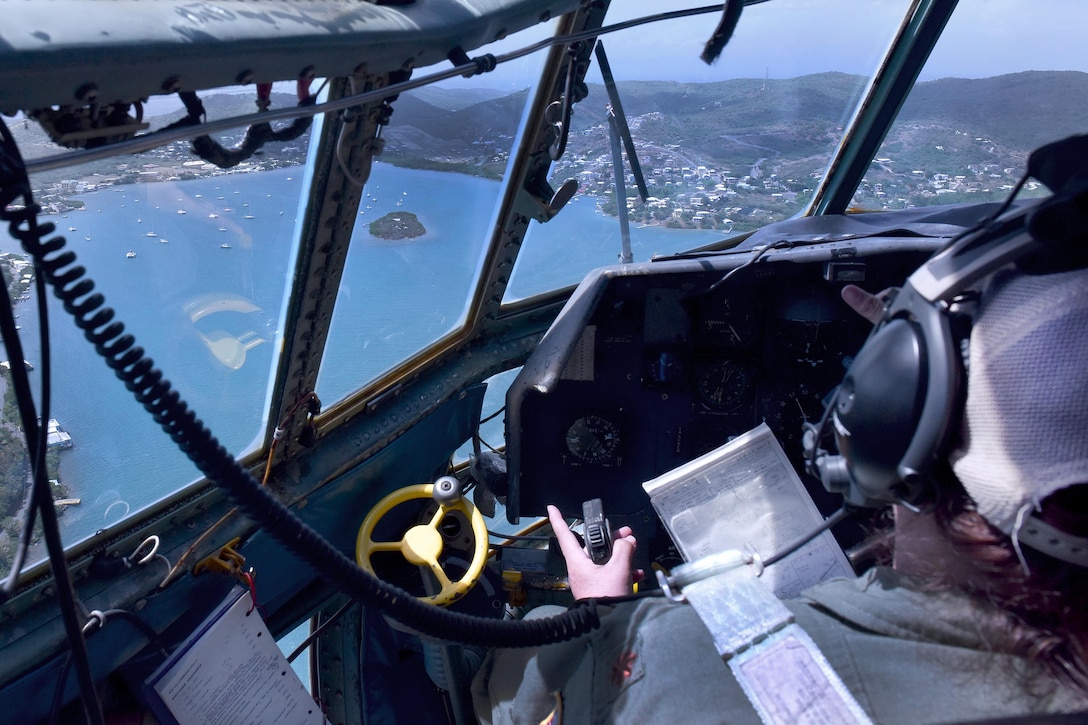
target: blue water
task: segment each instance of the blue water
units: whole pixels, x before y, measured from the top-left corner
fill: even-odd
[[[299,195],[305,171],[299,167],[257,174],[241,174],[188,181],[118,186],[81,196],[87,210],[51,217],[110,306],[187,402],[230,452],[239,455],[260,445],[276,353],[281,347],[283,309],[292,275],[294,223],[302,215]],[[409,170],[376,163],[366,193],[338,297],[317,391],[326,407],[458,326],[481,261],[500,187],[497,182],[457,174]],[[51,342],[54,363],[52,416],[71,434],[76,445],[61,455],[61,478],[82,504],[68,507],[60,520],[67,545],[117,524],[124,516],[178,491],[201,475],[101,361],[54,297],[50,297]],[[514,299],[578,281],[591,268],[614,263],[620,247],[617,221],[596,212],[592,197],[571,204],[545,226],[534,222],[507,295]],[[631,230],[636,260],[709,242],[713,233],[644,228]],[[370,236],[365,223],[399,208],[416,214],[429,233],[415,240],[391,242]],[[33,300],[17,306],[26,357],[38,367],[37,312]],[[4,235],[0,250],[17,251],[17,244]]]

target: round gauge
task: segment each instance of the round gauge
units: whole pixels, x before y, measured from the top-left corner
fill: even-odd
[[[745,398],[751,386],[749,374],[740,364],[729,360],[721,360],[706,367],[699,376],[697,393],[700,401],[707,409],[718,412],[728,411],[738,406]]]
[[[568,451],[578,460],[585,463],[604,464],[611,462],[617,455],[621,439],[619,427],[614,421],[599,415],[586,415],[575,420],[567,430],[565,440]]]
[[[708,342],[716,345],[739,349],[749,348],[753,345],[756,335],[756,318],[750,300],[732,303],[728,297],[706,302],[700,313],[700,324],[704,338]]]

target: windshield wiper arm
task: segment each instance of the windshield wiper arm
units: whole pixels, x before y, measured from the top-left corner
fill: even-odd
[[[602,42],[598,40],[595,51],[612,110],[610,117],[610,125],[614,120],[616,128],[623,143],[632,172],[642,200],[646,201],[648,197],[648,192],[639,160],[637,156],[629,126],[620,101],[615,81],[608,62]]]

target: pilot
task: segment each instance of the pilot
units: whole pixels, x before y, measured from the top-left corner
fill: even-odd
[[[892,566],[877,566],[855,579],[833,579],[806,590],[799,599],[784,602],[866,714],[876,723],[954,722],[1023,715],[1088,711],[1088,400],[1088,269],[1031,276],[1007,268],[992,275],[983,291],[970,340],[968,387],[961,433],[938,477],[938,501],[918,511],[895,505]],[[601,627],[577,639],[532,650],[494,650],[474,682],[474,698],[481,721],[491,723],[628,722],[759,723],[760,718],[718,653],[694,608],[655,597],[601,606]],[[548,512],[568,566],[572,591],[576,598],[630,595],[634,543],[629,533],[617,541],[610,562],[594,566],[554,507]],[[881,301],[853,286],[842,293],[847,303],[871,319],[879,317]],[[791,687],[790,672],[782,672],[782,688]]]

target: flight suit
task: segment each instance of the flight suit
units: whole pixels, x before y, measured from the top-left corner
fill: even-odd
[[[1088,699],[1053,679],[1023,657],[989,651],[987,643],[1003,639],[973,600],[960,592],[921,592],[889,568],[875,568],[857,579],[833,579],[805,591],[801,599],[785,602],[800,626],[810,635],[857,701],[876,723],[954,722],[1018,714],[1064,712],[1088,709]],[[492,650],[472,685],[477,713],[483,723],[587,723],[679,722],[756,724],[761,722],[729,670],[715,652],[709,634],[691,607],[654,598],[602,608],[602,627],[574,640],[534,649]]]

